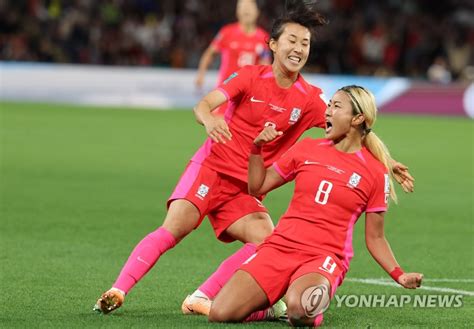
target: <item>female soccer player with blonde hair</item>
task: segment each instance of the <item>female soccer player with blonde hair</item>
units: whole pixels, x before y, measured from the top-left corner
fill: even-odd
[[[226,322],[264,319],[265,311],[251,313],[271,306],[286,294],[290,324],[297,326],[317,326],[321,324],[323,315],[338,286],[342,283],[353,255],[352,242],[353,227],[361,214],[366,213],[365,231],[367,248],[375,260],[398,283],[406,288],[412,289],[421,286],[422,273],[405,273],[398,264],[384,235],[384,215],[387,210],[389,197],[396,201],[396,195],[392,185],[390,165],[392,159],[386,147],[373,131],[377,111],[373,94],[358,85],[340,88],[329,103],[325,113],[326,121],[325,139],[305,139],[295,145],[271,166],[266,169],[261,154],[262,146],[282,138],[282,132],[270,127],[264,129],[254,141],[249,159],[248,182],[250,194],[258,197],[290,181],[295,180],[294,194],[288,209],[271,235],[258,248],[256,254],[247,260],[215,298],[209,316],[210,321]]]
[[[313,127],[323,127],[325,106],[320,89],[307,83],[300,72],[308,59],[312,32],[317,27],[325,23],[324,19],[314,8],[306,6],[306,2],[293,0],[287,13],[274,24],[269,45],[274,55],[273,65],[247,66],[231,75],[218,88],[207,95],[198,103],[194,110],[197,121],[203,124],[209,137],[190,161],[168,202],[168,211],[162,225],[142,239],[132,252],[111,288],[101,295],[94,307],[98,312],[109,313],[122,305],[128,292],[138,283],[163,255],[199,226],[205,217],[209,218],[218,239],[225,242],[237,240],[244,242],[244,247],[228,258],[204,284],[183,303],[182,312],[194,314],[199,313],[208,314],[211,301],[245,259],[255,252],[256,245],[262,242],[273,230],[273,224],[264,205],[257,199],[247,194],[247,157],[254,137],[265,127],[270,126],[284,132],[283,136],[274,142],[267,143],[262,152],[265,163],[270,165],[294,144],[305,131]],[[410,189],[413,185],[405,167],[397,166],[401,183]],[[216,115],[214,111],[226,102],[225,117]],[[199,305],[194,301],[206,301],[200,311],[194,307]]]

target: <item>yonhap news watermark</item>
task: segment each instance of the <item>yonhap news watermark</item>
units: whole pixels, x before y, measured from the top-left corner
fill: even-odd
[[[359,308],[382,308],[386,307],[399,308],[405,307],[422,308],[459,308],[463,306],[463,295],[433,295],[429,294],[417,295],[377,295],[373,294],[361,295],[352,295],[335,295],[334,298],[333,303],[336,307]]]

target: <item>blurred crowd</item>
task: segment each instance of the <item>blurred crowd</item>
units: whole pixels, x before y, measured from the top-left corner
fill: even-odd
[[[0,0],[0,60],[113,65],[127,65],[196,68],[201,55],[221,26],[235,20],[235,1],[197,0],[22,0],[15,1]],[[404,76],[426,79],[443,83],[456,80],[468,80],[473,78],[474,38],[474,3],[470,0],[450,0],[440,1],[418,0],[319,0],[319,7],[329,20],[329,25],[320,28],[314,39],[311,57],[306,68],[310,72],[390,76]],[[283,11],[284,0],[259,0],[260,14],[259,25],[269,30],[274,19]]]

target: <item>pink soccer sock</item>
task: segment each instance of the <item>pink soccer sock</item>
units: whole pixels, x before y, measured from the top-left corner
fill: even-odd
[[[244,321],[245,322],[251,322],[258,321],[262,321],[267,319],[267,311],[268,309],[264,310],[262,310],[254,312],[247,317]]]
[[[316,316],[314,320],[314,327],[318,327],[322,325],[323,319],[323,314],[320,314]]]
[[[255,253],[256,249],[256,245],[252,243],[247,243],[240,249],[235,253],[221,263],[217,270],[201,285],[198,289],[211,299],[213,299],[227,282],[229,281],[231,277],[240,266],[244,262],[251,256]]]
[[[149,234],[142,240],[138,244],[132,252],[119,275],[113,287],[128,293],[133,287],[154,265],[162,254],[176,245],[176,240],[171,233],[161,226],[155,231]]]

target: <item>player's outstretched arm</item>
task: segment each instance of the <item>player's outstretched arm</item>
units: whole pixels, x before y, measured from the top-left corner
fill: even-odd
[[[283,179],[276,171],[273,167],[265,168],[263,158],[261,154],[261,149],[264,144],[273,140],[282,135],[282,132],[276,130],[272,127],[267,127],[255,138],[249,158],[248,177],[248,184],[249,194],[255,196],[259,196],[266,193],[275,188],[285,183]]]
[[[372,256],[387,273],[399,284],[408,289],[414,289],[421,286],[423,275],[419,273],[404,273],[397,262],[388,242],[385,237],[384,232],[384,213],[367,213],[366,217],[365,236],[367,247]]]
[[[201,99],[194,109],[194,112],[197,122],[205,126],[208,135],[215,143],[226,143],[226,140],[231,140],[232,135],[227,124],[222,116],[213,115],[212,112],[227,100],[225,94],[218,90],[214,90]]]
[[[204,83],[204,81],[205,75],[217,52],[217,51],[214,46],[210,45],[205,51],[202,55],[199,62],[198,69],[197,78],[196,76],[195,84],[198,89],[201,89]]]

